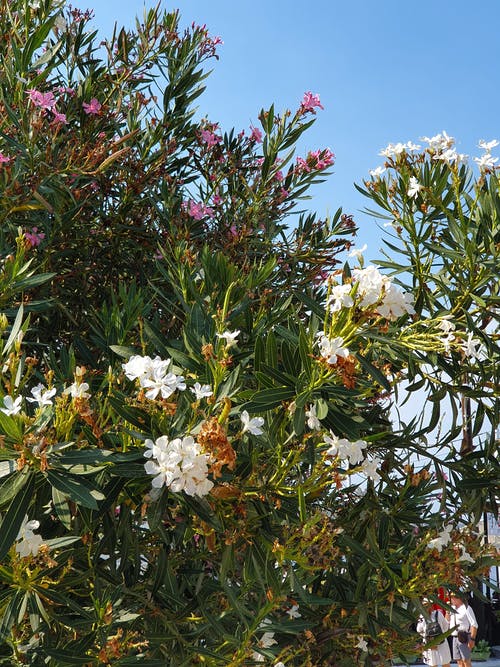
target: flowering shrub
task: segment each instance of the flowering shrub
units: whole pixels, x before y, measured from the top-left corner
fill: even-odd
[[[332,220],[320,221],[311,213],[290,218],[298,202],[334,161],[329,148],[296,158],[293,147],[322,107],[319,96],[307,90],[294,112],[261,111],[258,126],[235,135],[207,119],[196,122],[192,107],[205,77],[202,65],[221,42],[199,26],[180,30],[178,15],[149,10],[135,32],[120,32],[99,51],[85,14],[60,2],[0,1],[1,50],[6,76],[0,83],[0,210],[2,215],[0,439],[0,664],[89,665],[329,665],[376,664],[417,649],[412,627],[422,596],[435,597],[438,586],[469,588],[484,580],[498,555],[476,529],[483,512],[496,510],[498,463],[493,430],[498,422],[498,183],[492,142],[481,142],[485,154],[470,171],[447,135],[432,138],[423,150],[410,142],[385,149],[386,161],[361,188],[390,222],[387,243],[392,255],[365,267],[364,250],[353,247],[354,222],[339,210]],[[397,420],[393,407],[418,390],[420,403],[431,403],[408,423]],[[452,416],[440,422],[442,405],[448,405]],[[164,86],[160,104],[153,83]]]

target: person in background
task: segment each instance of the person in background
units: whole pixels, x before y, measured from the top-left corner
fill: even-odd
[[[421,601],[427,612],[426,617],[420,616],[417,623],[417,632],[421,635],[426,643],[427,625],[432,621],[437,621],[444,634],[449,628],[448,622],[440,609],[433,608],[432,601],[425,598]],[[450,667],[451,659],[451,655],[449,645],[445,638],[440,644],[431,648],[424,650],[423,655],[423,660],[425,664],[431,667],[437,667],[440,665],[443,667]]]
[[[471,656],[471,652],[474,646],[478,628],[476,617],[471,607],[465,603],[464,598],[455,592],[450,595],[450,602],[452,607],[452,611],[447,613],[447,618],[449,623],[449,627],[453,629],[452,635],[453,643],[453,657],[457,662],[458,667],[472,667]],[[466,641],[460,641],[462,638],[462,633],[466,633],[465,637]]]

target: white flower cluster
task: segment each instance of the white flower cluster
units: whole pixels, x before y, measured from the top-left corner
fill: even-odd
[[[453,529],[452,525],[449,524],[443,528],[436,538],[431,539],[427,544],[427,547],[431,549],[436,549],[440,554],[444,546],[448,546],[452,541],[451,533]],[[457,544],[461,549],[461,554],[458,559],[461,561],[474,562],[473,558],[470,555],[463,544]],[[457,546],[456,541],[453,546]]]
[[[404,143],[390,144],[378,154],[385,157],[391,159],[396,158],[403,153],[406,152],[416,151],[420,149],[419,145],[415,144],[411,142]]]
[[[30,555],[37,556],[40,547],[43,543],[43,540],[41,536],[34,533],[33,531],[39,528],[40,523],[36,520],[29,520],[26,515],[16,538],[17,543],[15,548],[20,557],[25,557]]]
[[[381,479],[377,470],[380,465],[381,461],[377,456],[372,459],[366,458],[363,451],[368,446],[365,440],[359,440],[352,442],[344,438],[339,438],[330,431],[330,435],[324,436],[324,442],[329,445],[329,449],[325,452],[328,457],[335,457],[341,460],[348,461],[350,465],[355,466],[360,465],[360,471],[375,482]]]
[[[145,394],[148,399],[154,400],[160,394],[163,399],[167,399],[177,390],[185,390],[186,386],[183,375],[178,376],[168,370],[171,363],[170,359],[164,360],[157,356],[152,360],[149,356],[133,355],[122,367],[127,378],[131,380],[139,380],[140,387],[145,390]]]
[[[208,478],[208,455],[202,452],[199,444],[190,436],[175,439],[170,441],[167,436],[161,436],[156,441],[148,440],[144,441],[146,449],[144,456],[149,459],[144,466],[147,473],[154,476],[151,486],[158,489],[165,485],[174,492],[184,491],[189,496],[206,496],[214,485]]]
[[[357,288],[356,295],[361,298],[360,307],[365,308],[377,304],[377,311],[381,316],[392,320],[396,319],[406,313],[411,314],[415,313],[413,306],[413,297],[411,294],[404,292],[395,286],[389,276],[383,275],[375,266],[369,266],[365,268],[354,269],[352,273],[353,281]]]
[[[468,159],[467,155],[458,153],[455,147],[455,139],[444,131],[432,137],[422,137],[421,139],[428,144],[427,151],[431,153],[432,160],[445,162],[450,165],[456,163],[466,163]],[[495,139],[490,141],[480,140],[478,144],[484,151],[483,155],[473,158],[481,170],[492,170],[499,167],[497,164],[499,157],[492,157],[491,150],[499,145],[499,141]],[[404,143],[390,144],[384,149],[379,154],[389,159],[395,160],[404,153],[420,150],[420,146],[410,142]],[[422,188],[415,177],[411,177],[408,192],[409,197],[416,197],[418,191]],[[370,175],[374,178],[380,178],[382,174],[386,171],[386,166],[381,166],[369,171]]]
[[[32,397],[26,397],[27,402],[37,403],[40,408],[54,404],[52,398],[56,394],[57,388],[48,389],[41,383],[40,383],[32,388],[31,391]],[[22,408],[22,396],[19,396],[14,399],[11,395],[7,395],[3,397],[3,406],[0,410],[3,413],[7,415],[14,415],[19,413]]]
[[[499,145],[499,140],[493,140],[488,142],[484,140],[480,140],[478,145],[485,151],[483,155],[478,158],[474,158],[474,160],[478,165],[482,169],[494,169],[498,160],[498,157],[493,158],[491,154],[491,149]]]
[[[479,359],[480,360],[485,358],[485,351],[484,346],[480,340],[474,337],[473,332],[468,332],[466,339],[462,339],[460,345],[460,349],[465,357],[472,363]],[[451,343],[456,340],[456,325],[445,316],[440,322],[438,327],[444,334],[440,340],[444,347],[446,353],[449,353],[451,348]]]
[[[352,283],[330,286],[327,301],[327,305],[331,312],[337,312],[343,308],[349,308],[354,305],[356,296],[361,308],[366,308],[376,304],[379,315],[392,320],[396,319],[405,313],[414,314],[413,301],[413,296],[401,290],[394,285],[390,277],[382,274],[376,267],[371,265],[365,268],[357,268],[352,271]]]

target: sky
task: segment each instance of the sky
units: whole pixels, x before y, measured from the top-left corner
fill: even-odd
[[[222,38],[218,61],[209,61],[212,72],[207,82],[207,89],[198,102],[199,114],[219,123],[222,131],[248,129],[251,124],[258,125],[258,112],[274,103],[276,110],[297,109],[305,90],[319,94],[325,111],[319,110],[315,126],[304,135],[298,155],[327,146],[336,154],[335,168],[325,183],[315,187],[305,207],[321,216],[334,213],[341,206],[359,225],[357,245],[369,244],[365,256],[369,261],[381,255],[383,229],[375,219],[362,210],[371,203],[355,190],[354,183],[362,184],[369,171],[384,162],[379,152],[390,143],[417,141],[423,136],[432,136],[444,130],[457,139],[457,151],[474,157],[483,153],[477,146],[478,140],[500,139],[500,80],[498,27],[500,23],[500,0],[420,0],[418,4],[396,0],[309,1],[283,0],[165,0],[160,5],[167,10],[179,9],[183,25],[206,24],[210,34]],[[78,0],[77,7],[94,9],[94,24],[103,37],[110,35],[114,24],[132,28],[135,16],[142,16],[144,8],[158,4],[147,0]]]

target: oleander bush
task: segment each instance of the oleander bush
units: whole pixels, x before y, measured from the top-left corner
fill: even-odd
[[[335,155],[326,147],[298,157],[297,145],[322,107],[318,94],[306,91],[294,111],[261,110],[257,127],[225,130],[196,111],[220,40],[195,23],[184,28],[178,13],[148,10],[133,30],[118,29],[105,41],[92,29],[92,15],[55,0],[0,0],[0,351],[2,367],[0,386],[0,665],[172,665],[379,665],[420,650],[413,626],[423,595],[436,599],[438,587],[480,591],[499,555],[477,529],[484,512],[497,513],[499,462],[495,434],[499,413],[498,275],[500,195],[493,141],[480,141],[484,153],[469,165],[446,133],[423,140],[425,145],[395,144],[383,151],[384,161],[359,188],[369,198],[372,213],[385,220],[385,252],[376,264],[366,265],[352,216],[339,211],[324,220],[303,208],[312,186],[327,177]],[[398,419],[398,407],[410,403],[412,419]]]

